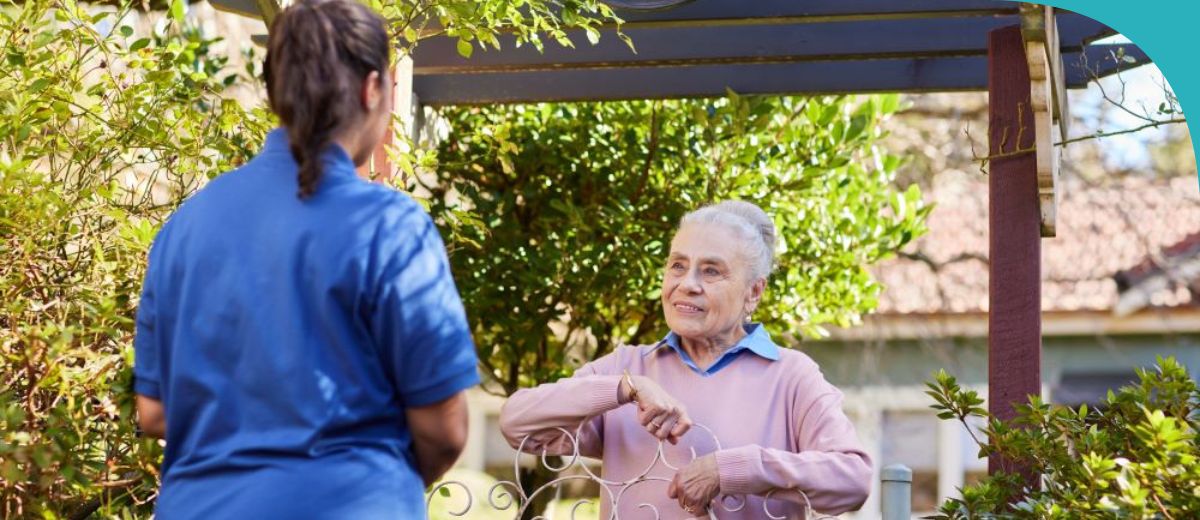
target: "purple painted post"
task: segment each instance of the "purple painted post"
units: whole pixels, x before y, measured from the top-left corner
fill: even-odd
[[[989,398],[989,411],[1006,422],[1016,416],[1012,406],[1026,402],[1029,395],[1040,395],[1041,364],[1040,267],[1040,229],[1033,112],[1031,105],[1031,83],[1021,34],[1018,25],[989,32],[989,160]],[[992,458],[989,462],[989,472],[1000,470],[1034,475],[1031,468]]]

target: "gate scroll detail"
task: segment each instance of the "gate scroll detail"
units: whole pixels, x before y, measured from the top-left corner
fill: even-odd
[[[619,515],[621,501],[628,489],[650,482],[671,482],[668,478],[649,475],[659,464],[673,472],[681,469],[668,461],[664,453],[665,441],[659,441],[654,456],[635,477],[622,481],[606,480],[595,473],[588,465],[583,463],[578,441],[583,428],[593,417],[588,417],[582,421],[573,433],[563,428],[554,428],[570,441],[571,453],[564,455],[550,455],[544,448],[539,457],[539,464],[557,475],[577,467],[582,473],[561,476],[529,492],[520,483],[520,456],[525,452],[530,436],[524,437],[519,444],[513,467],[513,479],[498,482],[489,488],[486,499],[491,508],[501,511],[513,510],[513,519],[522,518],[537,497],[571,481],[588,481],[597,483],[612,505],[612,509],[606,520],[664,520],[655,505],[642,502],[635,508],[646,513],[632,517]],[[462,491],[462,508],[450,507],[450,516],[470,518],[470,512],[478,501],[464,482],[452,480],[439,482],[426,497],[427,511],[443,489],[456,489]],[[720,495],[699,519],[719,520],[721,511],[738,512],[748,506],[745,496],[733,495]],[[797,490],[773,490],[762,496],[767,499],[781,492],[798,494],[802,501],[806,520],[836,519],[836,517],[815,512],[803,491]],[[721,449],[720,441],[709,427],[693,423],[693,431],[701,431],[711,437],[717,449]],[[575,520],[579,507],[594,503],[592,497],[577,500],[570,508],[570,519]],[[765,517],[774,520],[784,520],[788,518],[770,510],[768,501],[764,500],[762,506]],[[691,460],[698,458],[695,448],[690,447]],[[555,466],[550,459],[555,456],[561,457],[561,462]],[[536,516],[536,520],[543,520],[544,516]]]

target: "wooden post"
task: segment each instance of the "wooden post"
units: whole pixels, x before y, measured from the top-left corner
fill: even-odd
[[[1008,422],[1015,416],[1014,405],[1025,403],[1030,395],[1040,395],[1041,353],[1040,286],[1040,220],[1034,120],[1031,102],[1031,80],[1020,28],[1013,26],[989,32],[989,245],[989,411],[997,417]],[[1032,477],[1032,469],[994,458],[989,460],[989,472],[1000,470],[1023,473]]]

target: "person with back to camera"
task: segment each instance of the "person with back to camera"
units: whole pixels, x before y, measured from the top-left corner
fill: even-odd
[[[842,408],[842,393],[824,379],[817,365],[801,352],[777,347],[763,325],[748,320],[761,300],[772,268],[776,233],[770,218],[753,203],[727,201],[695,210],[681,220],[664,267],[661,296],[663,311],[670,333],[655,345],[625,346],[578,369],[572,377],[512,394],[501,411],[501,429],[510,444],[532,453],[572,455],[577,447],[580,455],[602,459],[604,480],[625,483],[639,476],[655,458],[660,441],[669,441],[663,456],[680,471],[651,470],[647,480],[628,487],[616,505],[620,518],[654,517],[639,505],[653,505],[662,518],[705,517],[716,511],[724,519],[764,519],[774,515],[803,519],[806,498],[817,511],[834,514],[857,509],[865,502],[871,487],[872,464]],[[742,508],[733,500],[727,512],[718,499],[719,494],[747,496]],[[608,518],[614,506],[608,493],[601,493],[601,518]],[[694,423],[710,427],[712,435],[692,427]],[[701,455],[691,461],[690,449]],[[715,450],[713,436],[723,449]]]
[[[136,327],[134,372],[139,426],[148,434],[166,439],[156,516],[160,519],[366,519],[425,518],[423,489],[452,466],[466,442],[467,417],[464,390],[478,383],[475,350],[440,235],[428,215],[407,195],[357,177],[356,170],[381,143],[393,112],[389,38],[383,18],[353,0],[298,0],[272,22],[264,72],[270,105],[283,125],[269,133],[261,153],[242,167],[216,178],[189,199],[166,221],[151,247]]]

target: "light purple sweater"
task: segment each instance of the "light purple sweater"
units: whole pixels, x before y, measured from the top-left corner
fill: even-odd
[[[666,462],[681,468],[691,459],[690,448],[700,455],[716,452],[721,494],[747,495],[745,506],[735,513],[713,504],[719,519],[765,519],[763,494],[776,490],[766,502],[772,515],[804,518],[801,495],[783,490],[803,490],[816,512],[835,514],[856,509],[866,500],[871,486],[872,464],[842,408],[842,393],[826,381],[815,362],[798,351],[782,349],[776,362],[744,351],[730,364],[706,378],[686,366],[678,354],[668,346],[650,345],[637,347],[626,346],[579,369],[572,377],[515,393],[502,408],[500,424],[504,436],[515,449],[525,436],[530,436],[523,449],[530,453],[571,454],[571,440],[555,428],[562,427],[574,433],[584,419],[593,417],[580,431],[580,454],[603,460],[603,480],[623,483],[641,475],[655,458],[658,442],[637,422],[635,404],[619,405],[618,388],[624,370],[651,378],[682,403],[693,421],[712,430],[712,436],[701,427],[693,427],[677,445],[663,444]],[[620,518],[654,518],[653,514],[637,505],[653,503],[664,520],[689,517],[667,493],[667,481],[650,480],[633,485],[618,499]],[[676,472],[658,461],[646,476],[670,480]],[[612,507],[612,498],[602,490],[601,518],[608,518]],[[610,490],[616,497],[625,485],[611,485]],[[736,507],[736,499],[725,502]]]

